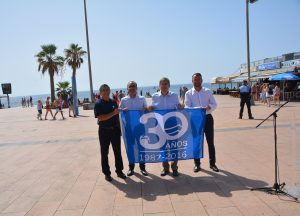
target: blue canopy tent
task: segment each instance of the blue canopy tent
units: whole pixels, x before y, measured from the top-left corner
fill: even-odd
[[[275,75],[269,78],[270,81],[283,81],[283,87],[285,82],[285,81],[300,80],[300,77],[294,74],[293,75],[293,71],[291,72],[287,72]],[[284,87],[283,89],[283,101],[284,99]]]
[[[268,79],[271,81],[281,81],[296,80],[300,80],[300,77],[296,75],[293,74],[293,72],[287,72],[279,74],[273,76]]]

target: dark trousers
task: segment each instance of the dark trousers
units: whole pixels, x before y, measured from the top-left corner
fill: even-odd
[[[177,167],[178,161],[176,160],[174,161],[172,161],[171,164],[171,168],[174,172],[174,170],[177,171],[178,169],[178,165]],[[169,171],[170,167],[170,166],[169,162],[164,162],[162,163],[164,170]]]
[[[250,96],[246,97],[243,97],[241,94],[240,108],[240,112],[239,117],[242,118],[244,109],[244,105],[246,104],[248,111],[248,117],[251,118],[252,116],[251,109]]]
[[[211,114],[207,114],[209,115],[206,115],[206,120],[205,125],[204,132],[208,146],[209,155],[209,159],[210,165],[215,165],[216,161],[215,153],[214,138],[214,120],[212,115]],[[200,159],[194,159],[194,162],[196,166],[199,166],[200,164]]]
[[[139,163],[140,170],[145,170],[145,163]],[[130,170],[134,170],[135,166],[135,165],[136,164],[132,163],[133,164],[129,163],[129,168]]]
[[[120,129],[118,128],[108,129],[104,129],[99,127],[99,131],[98,132],[100,144],[101,160],[102,171],[104,175],[109,175],[111,174],[109,164],[108,158],[109,148],[110,143],[112,144],[115,160],[115,172],[117,173],[121,173],[123,169],[123,163],[121,153],[121,144]]]

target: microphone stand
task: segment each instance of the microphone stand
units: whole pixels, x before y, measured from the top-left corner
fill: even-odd
[[[286,102],[280,106],[266,118],[260,123],[255,127],[257,128],[262,124],[268,119],[272,116],[273,116],[274,137],[275,149],[275,156],[274,154],[275,161],[275,182],[273,186],[271,187],[252,188],[250,190],[252,191],[257,190],[266,192],[272,194],[277,194],[275,195],[281,194],[289,197],[297,201],[299,199],[289,194],[282,190],[285,185],[285,183],[279,183],[278,178],[279,167],[278,166],[277,147],[277,130],[276,132],[277,127],[276,123],[277,113],[280,109],[288,103],[288,101]]]

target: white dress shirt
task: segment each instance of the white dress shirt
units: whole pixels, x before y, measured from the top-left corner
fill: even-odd
[[[211,108],[211,109],[206,111],[206,114],[211,114],[213,110],[215,110],[217,106],[217,104],[210,89],[203,87],[199,90],[201,91],[196,91],[194,87],[193,88],[187,91],[185,95],[185,107],[190,108],[201,107],[205,107],[209,105]]]
[[[121,99],[120,106],[121,109],[128,108],[130,110],[140,110],[147,107],[146,99],[142,96],[139,96],[137,95],[133,98],[132,98],[129,96],[124,97]]]
[[[178,109],[179,101],[178,95],[175,93],[169,91],[167,95],[163,95],[160,90],[159,92],[154,93],[152,96],[152,105],[153,109],[157,110],[168,109]]]

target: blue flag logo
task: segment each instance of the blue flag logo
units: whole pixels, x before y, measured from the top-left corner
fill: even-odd
[[[196,109],[172,110],[156,110],[152,112],[142,112],[137,110],[121,111],[122,132],[128,158],[130,163],[152,163],[179,160],[184,160],[198,158],[203,158],[203,141],[205,118],[205,110],[200,108],[194,108]]]

